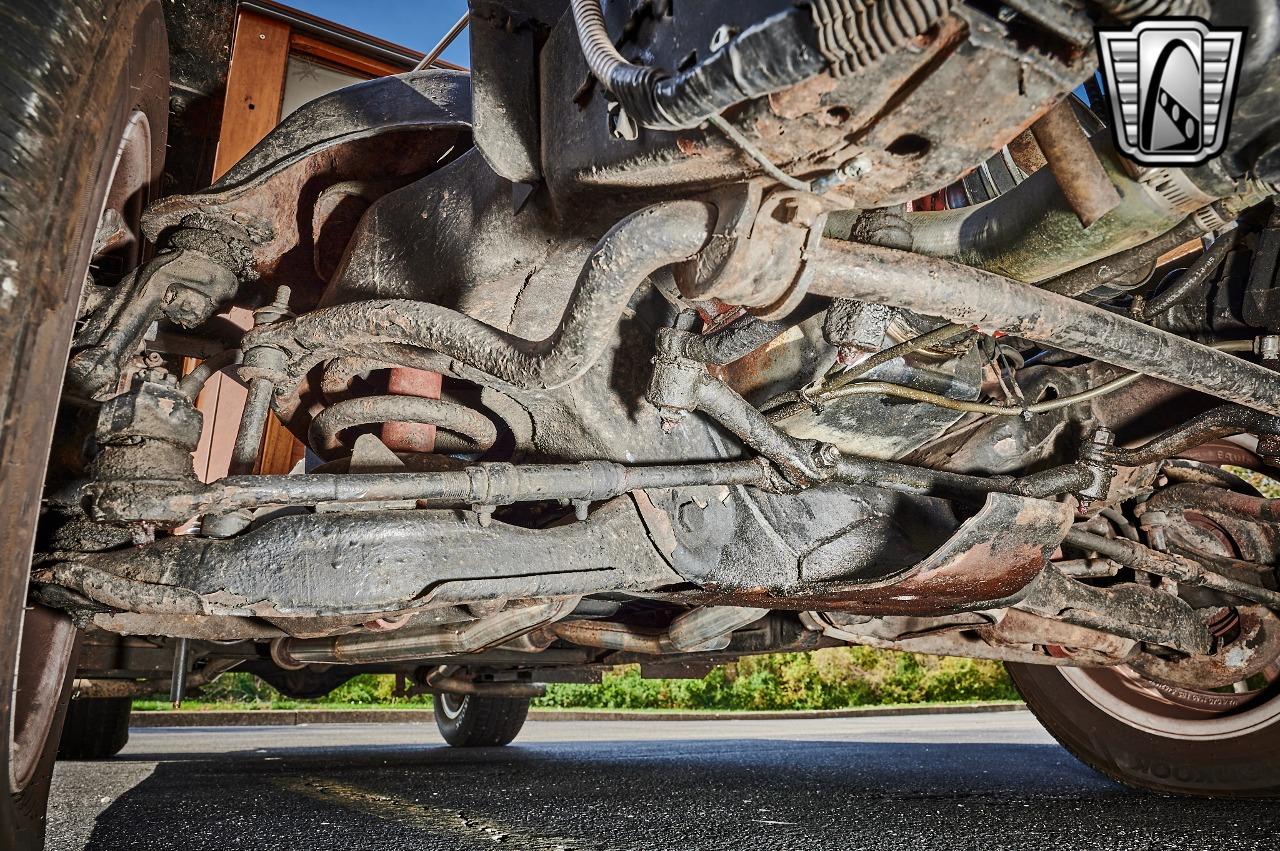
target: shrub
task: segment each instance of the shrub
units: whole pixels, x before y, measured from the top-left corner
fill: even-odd
[[[832,709],[881,704],[1016,699],[1017,695],[1001,664],[984,660],[933,657],[854,646],[822,649],[811,653],[772,654],[746,658],[713,670],[703,678],[688,680],[643,680],[638,665],[619,666],[605,673],[601,684],[550,684],[546,696],[533,701],[535,706],[561,708],[628,709],[791,710]],[[430,697],[396,698],[394,675],[360,674],[317,701],[292,701],[249,673],[231,672],[199,690],[199,702],[242,704],[259,707],[292,708],[310,703],[369,705],[430,704]],[[154,701],[143,701],[138,708],[149,708]]]
[[[201,701],[224,703],[270,704],[281,699],[280,693],[275,689],[252,674],[233,671],[222,675],[213,682],[200,687],[197,698]]]
[[[638,665],[621,666],[605,673],[600,685],[551,684],[545,697],[533,701],[535,706],[565,708],[631,709],[710,709],[737,710],[830,709],[879,704],[1017,699],[1017,694],[1001,665],[997,662],[880,651],[865,647],[826,648],[812,653],[774,654],[743,659],[717,669],[699,680],[643,680]]]

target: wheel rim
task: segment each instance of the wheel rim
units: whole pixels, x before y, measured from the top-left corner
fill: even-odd
[[[1236,738],[1266,727],[1280,719],[1280,658],[1276,658],[1251,678],[1235,684],[1232,689],[1200,689],[1155,682],[1129,666],[1105,668],[1062,668],[1062,675],[1086,700],[1105,713],[1139,731],[1168,738],[1207,741]],[[1256,560],[1259,554],[1248,551],[1247,543],[1236,539],[1229,530],[1201,513],[1188,509],[1183,513],[1189,526],[1209,536],[1218,555]]]
[[[53,727],[76,638],[76,628],[67,614],[40,606],[28,606],[19,610],[18,640],[13,649],[10,717],[7,731],[9,791],[23,792],[35,777]],[[93,252],[85,268],[77,268],[67,290],[82,298],[81,284],[88,271],[87,266],[112,253],[126,265],[138,263],[142,242],[139,222],[152,172],[152,136],[149,122],[142,110],[135,110],[120,131],[110,169],[104,173],[108,181],[96,227],[86,229],[82,239],[94,244],[105,222],[113,218],[124,225],[126,230]],[[12,557],[29,560],[29,553],[8,553]],[[88,256],[82,249],[77,255]]]
[[[149,120],[144,112],[136,109],[127,121],[119,139],[103,209],[98,220],[100,225],[107,216],[113,215],[127,227],[128,234],[121,242],[104,246],[98,253],[124,249],[126,264],[130,269],[136,267],[141,259],[142,238],[140,220],[148,199],[147,192],[152,172],[152,134]]]
[[[1062,668],[1062,676],[1091,704],[1116,719],[1140,731],[1164,737],[1187,740],[1215,740],[1232,738],[1248,734],[1276,722],[1280,717],[1280,663],[1273,663],[1259,676],[1266,680],[1264,684],[1244,692],[1205,691],[1162,685],[1147,679],[1127,666],[1112,668]]]
[[[467,697],[463,695],[459,695],[448,693],[442,693],[438,695],[438,704],[444,716],[449,720],[456,720],[462,713],[466,704]]]

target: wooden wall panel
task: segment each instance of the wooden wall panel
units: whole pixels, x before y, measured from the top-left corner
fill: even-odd
[[[403,69],[379,59],[365,56],[337,45],[331,44],[308,34],[295,32],[292,36],[291,43],[293,52],[329,63],[344,70],[367,75],[371,78],[401,73]]]
[[[275,127],[279,120],[292,31],[287,23],[242,9],[239,14],[226,92],[219,145],[215,161],[214,180],[222,175]]]

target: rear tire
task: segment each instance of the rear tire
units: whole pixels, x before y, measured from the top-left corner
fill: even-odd
[[[1193,707],[1190,702],[1168,700],[1176,691],[1165,691],[1127,669],[1081,669],[1009,663],[1005,666],[1032,711],[1051,734],[1076,757],[1104,775],[1128,785],[1156,792],[1205,797],[1269,798],[1280,796],[1280,689],[1270,688],[1230,711]],[[1225,702],[1231,695],[1219,695]]]
[[[58,751],[58,759],[85,760],[97,760],[112,757],[119,753],[128,742],[129,723],[131,714],[132,698],[89,698],[72,700],[68,707]]]
[[[26,606],[31,554],[72,332],[101,214],[114,189],[128,188],[131,211],[147,201],[146,188],[158,181],[165,151],[168,110],[168,55],[163,13],[158,0],[5,0],[0,11],[0,183],[0,403],[0,551],[0,783],[0,847],[8,851],[34,851],[43,847],[48,788],[74,666],[75,631],[65,614]]]
[[[507,745],[516,738],[527,718],[531,700],[525,698],[499,698],[470,695],[437,694],[433,696],[434,715],[438,730],[451,747],[495,747]]]

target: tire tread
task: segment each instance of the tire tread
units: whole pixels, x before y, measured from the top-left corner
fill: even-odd
[[[448,744],[454,747],[494,747],[505,746],[515,739],[527,719],[530,703],[529,699],[513,698],[498,698],[469,695],[465,700],[461,714],[455,719],[447,719],[440,708],[440,699],[437,695],[433,702],[437,725]]]

